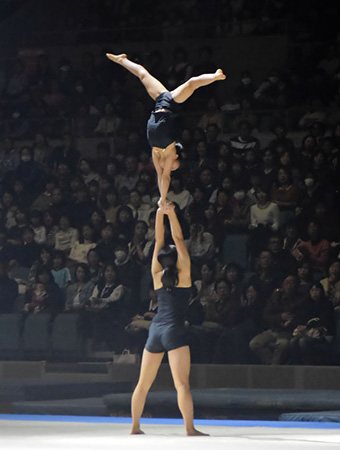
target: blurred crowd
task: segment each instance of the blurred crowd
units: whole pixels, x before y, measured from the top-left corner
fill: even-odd
[[[179,118],[179,135],[177,147],[181,167],[173,173],[168,197],[175,205],[192,261],[193,290],[187,320],[193,362],[288,364],[338,364],[335,354],[336,327],[340,302],[340,221],[339,205],[340,145],[340,41],[335,36],[321,48],[296,47],[287,70],[274,69],[256,85],[252,72],[244,71],[228,102],[219,103],[215,84],[197,92]],[[145,131],[146,122],[152,105],[139,81],[105,59],[105,52],[98,60],[93,53],[84,53],[78,66],[64,58],[53,68],[46,53],[26,61],[18,60],[2,67],[0,74],[0,314],[20,311],[25,315],[44,312],[54,314],[74,312],[81,315],[84,335],[94,350],[108,349],[121,352],[125,347],[136,353],[142,350],[150,323],[157,309],[157,299],[151,285],[150,265],[154,242],[154,223],[159,194]],[[161,54],[134,55],[134,60],[141,62],[171,90],[191,76],[216,70],[213,52],[207,47],[200,48],[197,55],[188,55],[184,47],[174,49],[172,62],[167,66]],[[225,13],[237,18],[237,6],[246,15],[253,3],[267,5],[270,19],[290,13],[285,2],[226,2],[209,2],[208,12],[213,15],[215,6],[223,3]],[[101,27],[108,26],[117,7],[125,9],[126,26],[138,28],[137,19],[147,23],[147,18],[129,14],[132,2],[108,2],[111,15],[101,17]],[[205,2],[186,2],[186,12],[194,19],[207,10]],[[83,156],[79,138],[94,138],[91,158]],[[245,250],[242,260],[239,249],[225,244],[235,238],[242,239]],[[173,12],[166,17],[170,24],[177,23]],[[306,34],[314,18],[309,16],[305,26]],[[171,242],[168,224],[165,240]]]

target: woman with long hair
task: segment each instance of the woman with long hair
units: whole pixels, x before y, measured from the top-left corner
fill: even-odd
[[[190,352],[186,337],[186,329],[184,325],[192,285],[191,278],[190,258],[183,238],[183,234],[172,203],[168,203],[157,210],[155,233],[155,246],[152,261],[152,278],[158,301],[158,311],[151,324],[148,337],[143,354],[139,380],[132,397],[132,427],[131,434],[143,434],[140,428],[140,420],[144,407],[147,394],[156,376],[165,352],[168,352],[168,359],[177,392],[178,405],[183,417],[187,435],[204,435],[193,427],[193,404],[189,386],[190,360]],[[168,215],[171,228],[171,233],[175,246],[164,246],[164,214]]]
[[[160,192],[160,202],[165,202],[170,183],[170,175],[172,170],[176,170],[179,166],[178,157],[175,145],[177,134],[175,123],[175,114],[179,104],[183,103],[194,93],[196,89],[226,78],[221,69],[218,69],[215,73],[205,74],[191,78],[187,81],[170,92],[142,66],[128,59],[126,54],[122,54],[116,55],[107,53],[106,56],[112,61],[122,66],[134,75],[138,77],[146,89],[151,98],[155,101],[155,106],[152,112],[147,125],[147,136],[152,149],[152,156],[158,178],[158,184]]]

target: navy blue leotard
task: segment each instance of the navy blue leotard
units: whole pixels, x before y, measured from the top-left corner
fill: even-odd
[[[156,291],[158,299],[158,311],[151,324],[148,337],[145,348],[152,353],[160,353],[173,350],[180,347],[188,345],[186,337],[187,329],[184,324],[191,291],[191,287],[176,287],[170,292],[163,288],[157,289]]]
[[[156,99],[154,109],[151,114],[147,124],[147,137],[151,147],[157,147],[163,149],[172,143],[176,141],[177,133],[177,128],[176,115],[178,104],[174,101],[170,92],[166,91],[159,95]],[[166,111],[158,111],[161,109],[166,109]]]

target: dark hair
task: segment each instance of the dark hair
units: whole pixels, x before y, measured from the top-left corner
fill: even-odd
[[[82,268],[84,270],[85,274],[85,282],[88,282],[91,278],[91,276],[89,268],[87,264],[83,263],[77,263],[74,269],[75,279],[76,277],[76,273],[78,269],[78,268]]]
[[[66,263],[66,256],[64,252],[60,250],[54,250],[53,255],[53,259],[58,258],[62,260],[62,264],[65,265]]]
[[[164,288],[165,289],[170,292],[171,292],[173,288],[175,288],[178,283],[179,279],[178,276],[178,271],[176,267],[174,266],[168,266],[163,269],[163,273],[161,279],[162,284]]]
[[[177,258],[177,251],[175,246],[173,245],[167,245],[160,249],[158,253],[157,258],[158,262],[162,265],[163,269],[170,266],[174,267],[176,266]],[[165,264],[166,260],[168,260],[166,266]]]

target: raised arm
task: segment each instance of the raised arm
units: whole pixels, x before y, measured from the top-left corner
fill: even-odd
[[[177,214],[176,214],[174,205],[169,203],[164,207],[165,211],[169,218],[171,230],[171,234],[175,244],[177,251],[178,256],[177,265],[180,270],[184,270],[188,269],[190,273],[190,257],[184,241],[182,229],[178,220]]]
[[[152,259],[152,263],[151,270],[153,275],[158,272],[162,271],[162,267],[157,258],[159,250],[164,246],[164,212],[160,209],[158,209],[156,214],[155,229],[155,245]]]

